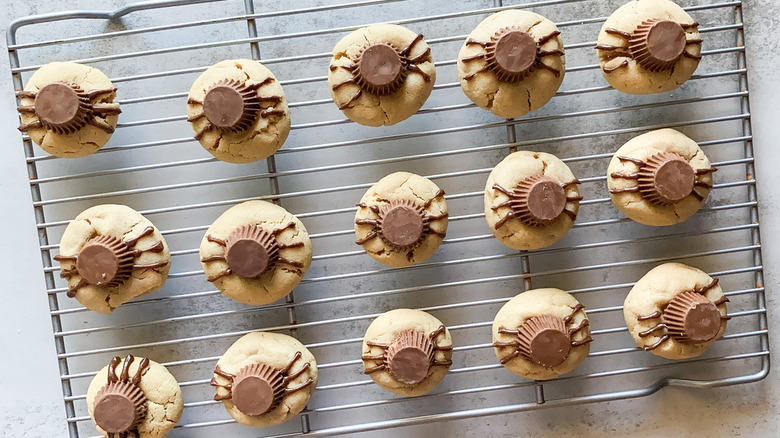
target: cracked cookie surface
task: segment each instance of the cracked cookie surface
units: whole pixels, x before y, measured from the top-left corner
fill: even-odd
[[[72,133],[58,133],[44,127],[30,127],[26,131],[30,138],[44,150],[53,155],[65,158],[77,158],[86,156],[95,152],[105,145],[112,135],[112,131],[117,126],[118,114],[109,114],[104,116],[95,115],[91,116],[111,129],[103,129],[92,124],[88,124]],[[77,85],[85,92],[96,90],[108,90],[108,92],[101,93],[90,99],[93,104],[105,104],[118,107],[114,102],[116,95],[113,85],[107,76],[96,68],[80,64],[65,62],[52,62],[38,69],[30,78],[25,86],[24,91],[36,93],[46,85],[55,82],[64,82]],[[29,124],[38,120],[37,114],[31,113],[21,113],[22,124]],[[33,106],[35,102],[34,97],[21,97],[21,106]]]
[[[656,154],[664,152],[671,152],[682,156],[695,171],[705,171],[711,168],[710,162],[696,142],[676,130],[667,128],[653,131],[635,137],[619,148],[611,160],[607,170],[607,186],[610,191],[629,190],[637,186],[637,181],[623,178],[615,178],[614,174],[634,174],[640,170],[640,166],[634,162],[617,158],[624,157],[644,161]],[[667,205],[657,205],[650,202],[639,192],[610,193],[611,199],[616,208],[632,220],[646,225],[657,226],[673,225],[685,221],[703,206],[709,194],[713,182],[712,173],[697,174],[697,181],[703,185],[696,188],[701,200],[694,196],[688,196],[677,202]]]
[[[359,29],[347,35],[335,45],[328,75],[328,83],[333,100],[349,119],[366,126],[387,126],[396,124],[408,118],[418,111],[430,95],[436,79],[435,67],[427,45],[423,39],[417,40],[418,34],[409,29],[398,25],[382,24]],[[344,82],[356,79],[353,72],[343,67],[354,65],[366,46],[375,43],[388,43],[399,52],[411,46],[406,58],[411,59],[419,58],[414,64],[419,71],[408,70],[399,88],[388,95],[381,96],[364,91],[357,83]]]
[[[176,379],[164,366],[156,362],[149,360],[149,367],[142,373],[142,377],[138,385],[143,392],[147,399],[146,406],[146,415],[137,428],[140,434],[139,438],[159,438],[164,436],[174,427],[181,417],[183,409],[183,403],[182,392]],[[90,383],[87,393],[86,402],[90,417],[95,420],[93,411],[94,407],[94,402],[99,390],[106,384],[108,375],[109,366],[105,366],[97,374]],[[143,358],[137,356],[129,368],[129,375],[134,377]],[[107,432],[96,426],[97,430],[105,437],[110,437]]]
[[[311,243],[305,227],[299,219],[281,207],[266,201],[256,200],[245,202],[232,207],[223,213],[208,229],[200,245],[201,260],[218,258],[225,255],[226,247],[213,240],[226,241],[236,229],[249,225],[256,225],[272,235],[275,230],[283,230],[274,236],[277,244],[292,246],[279,250],[279,255],[294,264],[276,262],[256,277],[246,278],[233,274],[226,274],[230,268],[225,260],[213,260],[201,263],[205,273],[209,278],[214,278],[213,283],[225,296],[245,304],[256,305],[271,303],[289,294],[300,282],[311,264],[312,254]]]
[[[66,228],[60,242],[58,258],[63,257],[60,264],[63,273],[68,271],[76,273],[68,279],[68,285],[75,290],[75,297],[81,304],[90,309],[105,314],[112,313],[117,307],[135,297],[146,295],[160,289],[167,279],[171,258],[168,246],[159,230],[146,218],[131,208],[123,205],[106,204],[92,207],[80,213]],[[118,286],[100,285],[80,285],[82,277],[74,270],[77,266],[76,260],[72,260],[90,240],[98,236],[112,236],[124,242],[137,241],[135,248],[140,250],[153,249],[140,252],[134,259],[134,265],[165,265],[146,269],[133,269],[128,279]],[[147,234],[150,227],[152,232]]]
[[[358,241],[370,256],[381,263],[393,267],[401,267],[413,265],[424,261],[431,257],[441,244],[448,226],[446,201],[440,188],[427,178],[407,172],[397,172],[386,176],[368,189],[361,199],[355,218],[355,231]],[[397,202],[411,202],[422,207],[422,212],[429,220],[430,232],[425,232],[419,241],[410,248],[395,247],[376,234],[376,226],[356,222],[376,220],[380,211]]]
[[[283,145],[289,134],[291,122],[287,100],[282,87],[271,71],[257,61],[246,59],[222,61],[210,67],[196,79],[189,91],[187,109],[188,118],[201,145],[210,153],[219,160],[232,163],[248,163],[264,159],[272,155]],[[203,117],[204,111],[202,103],[208,89],[218,82],[232,80],[249,87],[263,84],[256,88],[256,94],[259,99],[260,110],[247,129],[236,132],[224,131],[213,128],[208,119]]]
[[[680,343],[673,337],[662,342],[661,338],[668,330],[657,330],[640,337],[640,333],[653,329],[662,320],[653,318],[643,318],[656,312],[660,314],[679,293],[697,289],[706,288],[704,296],[713,303],[723,298],[724,294],[719,284],[707,287],[713,284],[713,278],[697,268],[678,263],[667,263],[655,267],[649,271],[634,285],[626,297],[623,309],[624,317],[628,330],[639,347],[647,347],[660,342],[657,347],[651,350],[653,354],[669,359],[683,359],[696,357],[702,354],[719,338],[724,334],[726,327],[726,320],[721,321],[719,330],[714,338],[705,342],[689,344]],[[718,304],[718,310],[722,316],[726,317],[726,304]]]
[[[492,338],[494,342],[511,342],[517,339],[516,335],[499,333],[499,327],[514,329],[521,327],[527,320],[540,315],[550,315],[563,319],[572,314],[567,326],[573,327],[585,325],[583,329],[572,335],[572,341],[583,341],[590,337],[590,331],[586,324],[582,323],[588,319],[584,311],[574,311],[580,303],[577,299],[565,291],[554,288],[541,288],[527,291],[517,295],[507,302],[495,316],[492,327]],[[565,360],[558,365],[551,367],[546,367],[531,361],[522,355],[517,356],[502,365],[513,373],[522,377],[537,380],[549,380],[574,370],[588,356],[590,347],[588,342],[571,349]],[[494,347],[494,351],[498,359],[502,359],[511,352],[510,348],[504,347],[498,348]]]
[[[615,56],[614,51],[598,50],[602,74],[612,87],[622,92],[632,94],[650,94],[666,92],[677,88],[691,77],[697,68],[701,54],[701,43],[687,46],[686,51],[692,56],[683,56],[668,70],[654,72],[647,69],[629,56]],[[619,47],[628,48],[628,40],[606,29],[612,29],[631,35],[639,25],[648,20],[657,19],[671,20],[684,25],[693,25],[694,19],[678,5],[668,0],[634,0],[618,8],[606,21],[602,27],[597,40],[599,46]],[[697,29],[693,27],[685,30],[685,36],[688,41],[696,40],[700,41],[701,37]]]
[[[492,170],[486,183],[484,197],[485,217],[491,231],[503,244],[513,249],[524,250],[543,248],[551,245],[563,237],[572,227],[579,208],[579,195],[578,182],[568,166],[555,156],[547,153],[527,151],[519,151],[509,155]],[[562,213],[542,226],[532,226],[517,218],[506,219],[513,209],[500,206],[510,200],[509,196],[493,187],[497,185],[507,190],[512,190],[528,178],[544,176],[563,186],[563,194],[568,198]]]
[[[558,34],[558,30],[554,23],[545,17],[528,11],[506,10],[487,17],[471,32],[461,48],[458,57],[458,73],[462,90],[472,102],[498,116],[508,118],[519,117],[542,107],[555,95],[563,80],[565,72],[565,57],[563,53],[563,44]],[[492,70],[483,71],[487,62],[483,56],[468,62],[468,58],[479,57],[485,53],[485,49],[476,44],[469,44],[470,39],[486,43],[500,31],[507,28],[513,28],[529,33],[538,43],[538,52],[560,53],[541,57],[537,60],[549,68],[534,67],[526,77],[516,82],[501,81]]]
[[[308,368],[295,378],[286,383],[286,387],[299,387],[311,379],[310,383],[302,389],[284,396],[278,406],[261,415],[246,415],[239,410],[230,398],[223,400],[224,407],[235,420],[244,425],[258,428],[280,424],[289,420],[304,409],[315,390],[318,378],[317,364],[315,358],[307,348],[295,338],[282,334],[267,332],[253,332],[243,336],[230,346],[217,362],[217,366],[223,371],[234,375],[247,365],[264,364],[277,369],[282,369],[289,364],[296,354],[300,352],[300,358],[294,362],[291,372],[300,371],[303,364],[308,363]],[[215,373],[214,378],[220,386],[217,390],[217,395],[226,396],[230,393],[223,386],[230,383],[226,378]]]
[[[390,344],[400,332],[411,330],[425,334],[435,333],[443,324],[439,319],[423,311],[411,309],[394,309],[379,316],[370,324],[365,333],[362,345],[362,355],[380,355],[384,353],[382,348],[375,346],[369,346],[367,342],[383,344]],[[370,373],[369,375],[377,385],[393,393],[409,397],[413,397],[426,394],[441,382],[448,373],[449,368],[444,366],[431,366],[423,380],[415,384],[406,384],[395,379],[388,369],[384,369]],[[450,362],[452,357],[452,338],[449,330],[445,328],[442,334],[437,336],[436,341],[438,348],[443,346],[444,350],[435,350],[433,359],[437,362]],[[373,368],[377,365],[377,360],[363,360],[365,370]]]

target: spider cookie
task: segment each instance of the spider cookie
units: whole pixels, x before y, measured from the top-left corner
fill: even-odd
[[[716,171],[697,143],[678,131],[671,129],[662,129],[643,134],[630,140],[615,153],[608,167],[607,174],[607,183],[612,201],[616,208],[632,220],[646,225],[657,226],[671,225],[685,221],[703,205],[713,186],[712,173]]]
[[[471,32],[460,50],[458,58],[458,70],[461,87],[468,98],[478,106],[498,116],[508,118],[518,117],[542,107],[553,97],[561,85],[565,71],[565,58],[560,33],[554,23],[546,18],[532,12],[516,10],[505,10],[492,15],[485,19]]]
[[[159,230],[146,218],[127,206],[107,204],[92,207],[82,212],[67,226],[60,241],[59,252],[53,259],[60,263],[61,271],[60,276],[68,281],[67,297],[74,297],[87,308],[105,314],[111,314],[117,307],[135,297],[144,295],[160,289],[167,278],[171,259],[169,249]]]
[[[116,127],[118,116],[121,112],[119,104],[114,102],[116,90],[109,79],[98,69],[80,64],[65,62],[52,62],[38,69],[30,78],[23,91],[16,92],[22,104],[17,108],[22,122],[18,129],[27,133],[32,140],[48,153],[63,158],[77,158],[92,154],[106,144]]]
[[[629,331],[638,346],[659,356],[669,359],[683,359],[697,357],[709,348],[712,343],[724,334],[728,318],[726,304],[729,300],[724,295],[717,278],[714,279],[699,269],[679,263],[666,263],[653,268],[636,283],[627,296],[624,303],[624,318]]]
[[[286,98],[282,87],[271,72],[259,62],[245,59],[221,61],[208,69],[196,79],[190,90],[187,103],[188,120],[192,125],[196,138],[204,148],[219,160],[232,163],[248,163],[264,159],[272,155],[283,145],[290,131],[290,115]]]
[[[316,360],[306,347],[293,337],[281,334],[266,332],[255,332],[242,336],[224,353],[217,363],[211,383],[216,389],[214,400],[223,402],[225,408],[236,421],[247,426],[259,428],[284,423],[304,409],[315,389],[318,376]]]
[[[448,212],[443,190],[426,178],[406,172],[396,172],[385,177],[368,189],[357,205],[358,209],[355,218],[356,243],[362,246],[371,257],[387,266],[396,267],[409,266],[426,260],[436,251],[446,234],[448,223]]]
[[[491,171],[486,184],[484,199],[486,220],[493,234],[505,245],[511,248],[521,250],[537,249],[551,245],[565,235],[572,227],[577,215],[581,198],[577,185],[581,183],[574,177],[567,165],[553,155],[539,152],[519,151],[508,156]]]
[[[437,385],[445,377],[452,362],[452,341],[450,333],[438,319],[423,311],[408,309],[397,309],[382,314],[373,321],[366,331],[362,346],[364,370],[379,386],[391,392],[405,396],[419,396],[427,393]]]
[[[495,354],[503,366],[513,373],[526,378],[537,380],[549,380],[574,370],[588,355],[592,339],[589,328],[589,321],[582,305],[571,295],[561,290],[552,288],[546,288],[526,291],[514,297],[501,308],[495,317],[492,328]]]
[[[306,229],[301,221],[281,207],[265,201],[256,200],[242,203],[227,210],[209,227],[200,245],[201,262],[208,279],[226,296],[242,303],[256,305],[271,303],[289,294],[299,283],[311,264],[312,254],[310,240]]]
[[[178,382],[165,367],[146,358],[137,358],[129,355],[123,360],[119,357],[114,357],[107,366],[100,370],[90,383],[87,393],[86,401],[89,414],[101,435],[110,438],[124,437],[147,438],[157,438],[165,435],[174,427],[181,417],[183,408],[183,398]]]
[[[700,61],[702,40],[698,31],[698,25],[679,5],[667,0],[634,0],[617,9],[606,21],[599,34],[597,49],[602,73],[611,86],[622,92],[632,94],[649,94],[666,92],[678,87],[692,76]]]
[[[422,36],[402,26],[383,24],[358,29],[346,36],[334,47],[328,75],[328,82],[333,100],[348,118],[362,125],[371,126],[393,125],[408,118],[418,111],[432,91],[436,76],[433,60],[428,46]]]

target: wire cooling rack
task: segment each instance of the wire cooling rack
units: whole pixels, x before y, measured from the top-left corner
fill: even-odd
[[[530,2],[450,1],[323,1],[271,2],[247,0],[147,1],[111,12],[79,11],[22,18],[9,25],[8,40],[14,87],[19,90],[35,69],[49,61],[68,60],[100,67],[115,83],[124,114],[110,143],[92,156],[68,161],[49,156],[23,136],[48,295],[70,437],[96,435],[87,415],[85,392],[91,378],[113,355],[136,354],[164,363],[181,383],[185,401],[184,416],[170,437],[330,435],[648,395],[665,386],[709,387],[758,381],[767,374],[769,362],[742,19],[740,1],[682,0],[681,5],[700,22],[705,45],[698,73],[677,91],[651,96],[627,96],[609,88],[599,72],[593,47],[602,22],[623,0],[551,0]],[[171,276],[162,291],[128,302],[109,316],[96,314],[65,297],[66,285],[52,261],[66,223],[82,210],[98,203],[123,203],[141,211],[163,231],[173,253]],[[506,8],[527,8],[553,19],[561,30],[568,61],[563,87],[547,106],[518,120],[499,119],[471,104],[458,88],[456,54],[468,32],[487,15]],[[223,297],[204,278],[198,260],[198,243],[210,222],[239,201],[257,198],[277,201],[304,221],[313,241],[314,264],[299,287],[283,301],[266,306],[246,306]],[[393,127],[366,128],[346,120],[330,100],[326,79],[331,47],[345,34],[365,24],[395,22],[424,34],[436,61],[438,80],[431,98],[417,115]],[[185,111],[186,94],[194,78],[208,66],[225,58],[260,58],[281,81],[291,103],[292,133],[283,148],[268,161],[237,166],[215,161],[192,138]],[[675,127],[698,141],[719,170],[715,186],[704,208],[684,224],[662,228],[645,227],[627,220],[611,205],[605,185],[606,164],[614,151],[630,137],[661,127]],[[217,359],[238,336],[257,329],[291,333],[307,345],[319,361],[320,383],[307,409],[285,425],[255,431],[235,423],[213,397],[208,382]],[[728,332],[700,358],[673,362],[637,349],[625,328],[621,310],[627,289],[651,267],[667,260],[693,264],[719,278],[730,299]],[[581,211],[573,230],[553,247],[530,252],[510,251],[491,236],[482,216],[482,190],[490,169],[513,149],[545,151],[561,156],[583,183]],[[490,346],[490,321],[503,303],[523,289],[551,286],[568,290],[587,306],[594,338],[590,357],[574,372],[544,384],[519,378],[500,367]],[[389,269],[377,264],[353,244],[353,208],[365,189],[381,177],[399,169],[426,175],[446,190],[451,215],[449,234],[434,258],[413,268]],[[397,397],[376,387],[361,371],[360,340],[368,324],[378,314],[396,307],[420,308],[434,314],[452,330],[455,347],[450,375],[429,395],[413,399]]]

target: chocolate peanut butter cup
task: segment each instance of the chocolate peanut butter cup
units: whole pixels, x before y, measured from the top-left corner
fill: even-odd
[[[663,152],[654,155],[647,160],[646,164],[642,166],[638,173],[638,180],[639,190],[643,197],[653,204],[662,205],[669,205],[680,201],[690,195],[696,182],[696,173],[684,157],[672,152]]]
[[[91,285],[114,287],[121,285],[130,277],[133,269],[133,254],[125,243],[116,237],[102,235],[90,239],[81,249],[76,259],[76,265],[79,275]]]
[[[91,104],[88,96],[78,85],[57,81],[46,85],[39,90],[35,96],[34,110],[42,126],[58,134],[68,134],[73,133],[87,125]]]
[[[249,278],[258,277],[275,263],[278,259],[279,247],[273,234],[256,225],[246,225],[237,229],[225,240],[226,248],[226,261],[231,271],[240,277]]]
[[[136,429],[146,414],[146,396],[140,388],[129,382],[116,381],[109,383],[99,390],[95,398],[93,410],[93,415],[97,425],[110,434],[119,434]]]
[[[388,96],[401,87],[403,83],[405,70],[404,63],[400,53],[390,44],[385,42],[368,44],[358,55],[354,68],[355,82],[368,93],[381,96]]]
[[[537,61],[538,48],[535,39],[527,32],[516,28],[510,27],[499,30],[486,45],[485,49],[486,53],[485,57],[488,67],[500,81],[509,82],[518,82],[529,75]]]
[[[561,215],[566,207],[567,197],[565,190],[557,181],[547,176],[532,176],[519,183],[517,189],[517,198],[511,207],[518,212],[518,217],[525,223],[531,226],[543,226],[549,223]]]
[[[248,87],[239,81],[230,79],[219,81],[207,89],[203,102],[203,114],[214,127],[224,132],[240,132],[249,129],[256,120],[261,110],[260,102],[255,89]]]
[[[284,394],[284,379],[280,371],[266,364],[253,364],[243,368],[236,374],[232,389],[232,400],[238,410],[247,415],[257,416],[270,411],[279,405]]]
[[[396,248],[411,248],[418,244],[422,239],[428,227],[428,219],[423,208],[411,201],[402,200],[400,201],[392,201],[381,210],[378,216],[377,223],[383,239],[389,244]]]
[[[571,351],[571,340],[563,319],[550,315],[539,315],[528,320],[518,329],[519,347],[520,353],[526,358],[534,363],[547,367],[554,367],[564,362]]]
[[[397,335],[390,345],[387,351],[387,363],[388,369],[395,379],[406,384],[416,384],[425,379],[433,362],[433,344],[426,334],[412,330],[404,330]]]
[[[667,325],[669,334],[676,340],[684,344],[702,343],[714,339],[720,330],[722,318],[720,312],[715,304],[703,295],[693,292],[682,292],[675,297],[663,311],[663,321]]]
[[[672,69],[675,63],[683,56],[686,45],[686,32],[680,24],[674,21],[662,19],[649,19],[639,25],[632,35],[629,41],[629,47],[633,58],[644,67],[653,72],[658,72]]]

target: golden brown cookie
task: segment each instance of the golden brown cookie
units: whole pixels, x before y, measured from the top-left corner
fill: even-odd
[[[713,180],[712,173],[717,169],[712,167],[708,159],[697,143],[683,134],[673,129],[661,129],[640,135],[630,140],[615,153],[607,169],[607,183],[613,204],[624,214],[634,221],[647,225],[658,226],[672,225],[685,221],[703,206],[712,188]]]
[[[699,269],[679,263],[666,263],[653,268],[636,283],[627,296],[624,303],[624,318],[630,333],[638,346],[659,356],[669,359],[685,359],[699,356],[710,347],[712,343],[724,334],[728,318],[726,305],[728,301],[718,283],[718,278],[714,279]]]
[[[96,68],[80,64],[65,62],[52,62],[38,69],[31,77],[27,83],[24,90],[17,93],[22,105],[18,107],[22,123],[19,127],[20,131],[27,132],[31,139],[47,152],[58,157],[69,158],[83,157],[95,152],[107,143],[116,127],[118,116],[121,112],[119,104],[114,102],[116,91],[108,77]]]
[[[514,297],[501,308],[495,317],[492,328],[495,354],[501,363],[510,371],[522,377],[538,380],[549,380],[571,371],[579,365],[589,354],[591,338],[588,319],[583,306],[571,295],[561,290],[552,288],[546,288],[526,291]]]
[[[579,182],[565,163],[551,154],[527,151],[519,151],[508,156],[491,171],[485,187],[484,203],[486,220],[493,234],[505,245],[514,249],[526,250],[542,248],[551,245],[563,237],[572,227],[577,214],[581,197],[577,186]]]
[[[452,362],[452,341],[449,330],[436,318],[423,311],[408,309],[397,309],[385,313],[377,317],[366,330],[362,346],[364,370],[379,386],[391,392],[406,396],[419,396],[427,393],[437,385],[445,377]]]
[[[74,297],[87,308],[105,314],[112,313],[117,307],[135,297],[142,296],[160,289],[167,279],[171,258],[169,249],[161,233],[148,219],[127,206],[107,204],[92,207],[79,214],[67,227],[60,242],[59,253],[54,259],[60,262],[61,276],[69,281],[68,297]]]
[[[698,25],[681,7],[669,0],[634,0],[620,7],[606,21],[599,34],[597,48],[602,73],[612,87],[622,92],[632,94],[652,94],[673,90],[689,79],[695,71],[701,59],[702,38],[698,31]]]
[[[283,208],[269,202],[256,200],[242,203],[227,210],[210,226],[201,242],[200,251],[202,265],[208,278],[225,296],[246,304],[257,305],[271,303],[289,294],[300,282],[311,264],[312,254],[310,239],[302,222]]]
[[[247,163],[264,159],[272,155],[283,145],[290,131],[290,113],[283,89],[271,71],[257,61],[244,59],[222,61],[210,67],[196,79],[190,90],[187,103],[188,120],[192,125],[196,138],[204,148],[219,160],[232,163]]]
[[[90,383],[87,393],[86,402],[89,414],[101,434],[106,437],[131,436],[141,438],[159,438],[171,431],[181,417],[183,409],[182,393],[177,381],[164,366],[145,358],[129,355],[123,360],[119,357],[114,357],[107,366],[100,370]]]
[[[306,347],[293,337],[277,333],[263,332],[252,332],[238,339],[222,356],[217,363],[211,383],[216,389],[214,400],[222,401],[226,410],[238,422],[247,426],[259,428],[284,423],[303,410],[311,397],[317,384],[318,373],[316,360]]]
[[[399,25],[383,24],[361,28],[347,35],[334,46],[328,77],[328,82],[333,100],[348,118],[363,125],[370,126],[393,125],[408,118],[419,110],[432,91],[436,76],[433,60],[428,46],[421,35]]]
[[[471,32],[461,48],[458,58],[458,70],[461,87],[468,98],[481,108],[489,110],[497,116],[508,118],[518,117],[542,107],[555,95],[563,80],[565,72],[564,48],[557,28],[553,22],[542,16],[528,11],[514,10],[505,10],[487,17]]]
[[[358,209],[355,218],[356,243],[362,246],[371,257],[387,266],[396,267],[409,266],[424,261],[433,255],[445,237],[448,225],[448,214],[444,192],[434,183],[426,178],[407,172],[396,172],[385,177],[368,189],[357,205]]]

